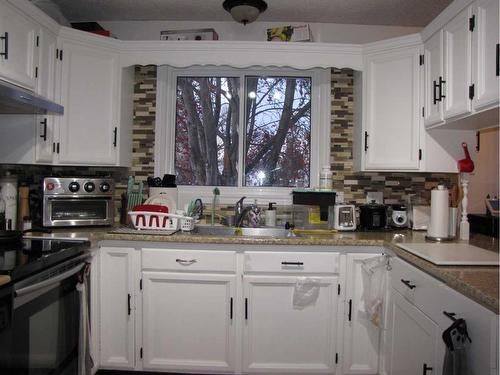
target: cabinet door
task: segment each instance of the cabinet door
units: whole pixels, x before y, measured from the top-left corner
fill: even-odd
[[[381,254],[347,254],[347,261],[345,299],[346,307],[344,317],[344,329],[342,365],[343,369],[343,374],[378,374],[379,343],[380,329],[371,322],[366,312],[364,301],[366,291],[364,287],[368,282],[366,273],[361,268],[363,260],[378,256]]]
[[[135,365],[135,334],[134,329],[135,307],[134,282],[138,282],[139,276],[138,266],[140,259],[137,251],[132,248],[111,248],[102,247],[100,251],[101,260],[100,275],[100,356],[102,367],[110,369],[133,369]]]
[[[439,81],[444,79],[443,66],[443,31],[440,30],[424,43],[424,60],[425,96],[424,125],[428,127],[442,123],[444,119],[443,114],[443,109],[441,96],[439,90]]]
[[[35,163],[52,163],[54,153],[53,147],[54,143],[53,142],[55,126],[53,116],[47,115],[39,115],[35,117],[36,128],[35,141]]]
[[[499,54],[499,0],[477,0],[475,3],[474,13],[476,18],[476,25],[473,34],[473,82],[475,85],[475,95],[473,101],[474,110],[480,110],[492,107],[497,106],[499,102],[499,71],[500,67]]]
[[[388,359],[386,365],[386,371],[388,375],[423,375],[440,374],[442,370],[442,359],[444,354],[440,349],[439,343],[441,331],[437,325],[396,291],[391,289],[388,313],[388,336],[387,349]],[[424,368],[428,369],[426,372]]]
[[[471,50],[472,46],[471,37],[471,33],[469,29],[469,20],[471,16],[471,7],[467,7],[446,25],[443,30],[444,40],[444,83],[442,83],[442,88],[444,108],[444,118],[447,119],[470,113],[471,111],[471,100],[469,97],[469,87],[471,84]]]
[[[297,373],[301,374],[324,373],[335,374],[336,332],[337,291],[338,277],[320,277],[319,295],[316,300],[302,309],[295,308],[293,304],[294,291],[298,278],[290,276],[244,276],[244,329],[244,355],[243,372],[248,373]]]
[[[38,35],[38,63],[37,93],[46,98],[51,100],[55,100],[56,70],[56,60],[57,36],[42,26]]]
[[[0,77],[19,85],[27,88],[34,89],[36,84],[35,74],[34,59],[35,36],[37,28],[36,23],[22,14],[22,13],[3,0],[0,4],[0,37],[4,38],[0,42],[0,52],[3,53],[0,57]]]
[[[419,80],[419,48],[407,48],[401,51],[374,55],[367,58],[366,100],[367,104],[365,138],[366,148],[365,170],[417,170],[419,166],[419,123],[420,119]]]
[[[209,371],[220,373],[234,371],[235,325],[235,316],[234,312],[236,275],[185,274],[162,272],[143,272],[143,366],[144,370]]]
[[[115,116],[116,109],[118,73],[117,58],[113,53],[96,46],[89,46],[63,41],[62,46],[63,55],[61,81],[61,103],[66,110],[60,120],[59,133],[60,152],[57,159],[60,164],[81,165],[114,165],[116,161],[116,145],[115,138],[116,130]]]

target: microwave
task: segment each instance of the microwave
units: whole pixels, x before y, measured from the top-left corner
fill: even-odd
[[[42,216],[42,226],[47,227],[90,226],[107,226],[114,224],[114,192],[115,188],[113,180],[108,178],[96,178],[46,177],[43,181]]]

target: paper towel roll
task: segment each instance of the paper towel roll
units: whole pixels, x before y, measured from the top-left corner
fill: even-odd
[[[437,189],[433,189],[431,193],[431,216],[427,234],[429,237],[438,238],[447,238],[449,235],[449,203],[448,189],[442,185],[438,185]]]

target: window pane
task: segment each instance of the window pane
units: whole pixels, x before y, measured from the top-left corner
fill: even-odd
[[[178,184],[183,185],[236,186],[238,181],[237,163],[238,159],[239,89],[239,78],[225,77],[178,77],[177,82],[175,153],[175,167]]]
[[[311,127],[311,78],[305,77],[246,77],[246,121],[245,164],[245,185],[250,186],[274,186],[278,187],[309,186]]]

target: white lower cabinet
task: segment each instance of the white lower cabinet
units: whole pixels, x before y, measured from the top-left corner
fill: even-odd
[[[385,311],[382,329],[375,326],[369,319],[364,302],[372,285],[366,272],[362,268],[364,260],[381,255],[380,247],[357,253],[308,250],[298,247],[293,251],[274,246],[258,251],[205,250],[202,246],[165,248],[155,247],[136,249],[131,247],[100,247],[92,264],[99,270],[91,301],[99,301],[93,309],[93,332],[97,335],[96,368],[177,373],[236,374],[295,374],[442,375],[445,347],[441,335],[453,322],[444,312],[466,320],[472,343],[468,351],[468,361],[472,374],[491,375],[498,373],[498,316],[399,258],[393,258],[383,290]],[[302,303],[296,297],[305,297]]]
[[[378,374],[379,352],[380,328],[374,325],[370,320],[365,308],[364,300],[367,296],[368,291],[366,287],[369,285],[368,275],[362,269],[363,261],[382,254],[347,254],[345,292],[345,306],[343,336],[342,374]]]
[[[386,371],[387,375],[431,375],[440,374],[442,369],[441,359],[443,358],[444,352],[440,349],[441,331],[437,324],[430,319],[401,295],[396,291],[393,288],[390,293],[390,300],[388,310],[388,333]]]
[[[160,370],[201,372],[205,371],[230,372],[235,371],[235,317],[234,310],[236,275],[182,273],[166,272],[151,272],[147,271],[142,273],[143,287],[142,295],[143,305],[143,370]]]
[[[100,250],[100,363],[102,368],[111,369],[135,369],[135,335],[136,295],[134,285],[140,270],[140,252],[133,248],[103,247]]]
[[[319,283],[319,292],[316,299],[303,308],[295,307],[293,303],[295,287],[298,281],[296,276],[248,276],[243,277],[244,299],[244,337],[243,356],[244,360],[243,371],[247,373],[257,373],[266,374],[273,373],[292,374],[335,373],[337,289],[338,277],[319,277],[315,278]]]

